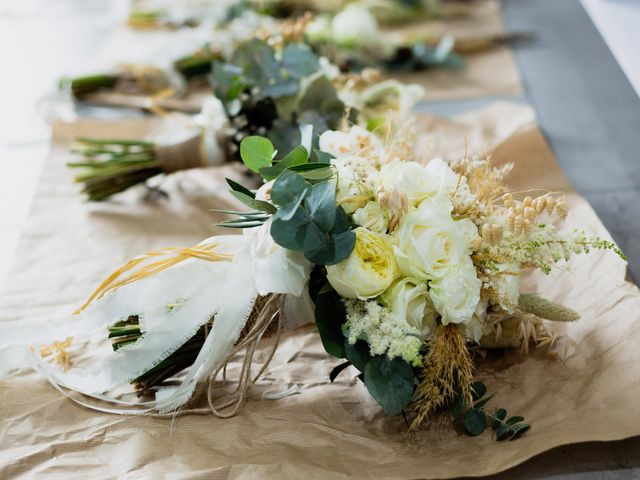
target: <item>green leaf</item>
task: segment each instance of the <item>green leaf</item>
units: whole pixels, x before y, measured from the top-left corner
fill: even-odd
[[[471,408],[466,413],[464,419],[464,425],[467,431],[470,435],[475,436],[479,435],[485,431],[486,425],[486,416],[485,412],[479,409]]]
[[[284,158],[276,163],[276,164],[270,167],[261,168],[259,172],[265,180],[269,181],[278,177],[285,169],[303,164],[307,161],[308,155],[307,150],[302,146],[298,146],[293,150]]]
[[[356,234],[352,231],[348,231],[337,234],[331,234],[321,238],[329,238],[320,248],[305,248],[304,255],[308,260],[317,265],[333,265],[339,263],[350,255],[355,245],[356,239]]]
[[[478,400],[483,397],[486,393],[487,390],[485,384],[479,381],[476,381],[471,384],[471,388],[472,396],[474,401]]]
[[[484,398],[474,403],[474,408],[478,408],[477,409],[484,407],[494,396],[495,395],[491,395],[489,396]]]
[[[272,186],[271,195],[271,199],[276,205],[283,206],[298,200],[303,193],[310,188],[310,185],[298,174],[291,172],[285,172],[277,178]]]
[[[359,340],[353,345],[349,343],[348,339],[345,338],[345,354],[350,363],[361,372],[364,372],[367,364],[371,358],[369,345],[363,340]]]
[[[298,209],[290,219],[286,221],[279,218],[279,212],[274,217],[270,229],[271,236],[277,244],[289,250],[300,251],[304,250],[304,244],[306,232],[304,226],[310,222],[309,217],[302,210]]]
[[[334,291],[332,290],[325,293],[320,293],[315,300],[315,321],[321,340],[326,352],[335,357],[342,358],[346,357],[344,346],[345,342],[345,338],[342,332],[342,325],[346,320],[346,312],[342,298]]]
[[[509,440],[514,440],[530,429],[530,425],[525,423],[518,423],[518,424],[511,426],[509,434]]]
[[[502,408],[498,409],[497,409],[494,415],[495,418],[492,423],[492,430],[496,430],[503,425],[503,422],[507,414],[506,410]]]
[[[248,206],[257,210],[260,210],[272,214],[276,213],[277,209],[269,203],[264,201],[258,200],[245,194],[241,192],[231,190],[231,194],[239,200]]]
[[[463,414],[465,410],[466,405],[464,397],[462,395],[458,395],[455,399],[452,408],[452,414],[455,420],[459,419]]]
[[[314,223],[324,232],[330,232],[334,224],[336,217],[336,204],[335,187],[332,183],[324,182],[313,186],[310,193],[305,200],[305,206]]]
[[[250,198],[255,198],[255,194],[251,191],[245,187],[231,179],[227,178],[225,178],[226,181],[233,191],[235,191],[243,193],[246,195],[252,197]]]
[[[505,440],[509,436],[511,429],[509,426],[503,425],[496,430],[496,440],[499,441]]]
[[[506,421],[507,425],[511,425],[515,424],[524,420],[524,417],[520,416],[512,416]]]
[[[304,44],[288,44],[285,48],[282,54],[282,62],[284,67],[288,72],[296,77],[301,78],[307,77],[319,70],[320,66],[318,58],[308,46]]]
[[[405,407],[410,403],[415,387],[413,370],[411,366],[402,360],[397,358],[390,360],[385,356],[375,356],[366,365],[364,373],[364,383],[372,397],[381,405],[385,413],[392,416],[400,414]]]
[[[259,174],[260,169],[271,166],[273,157],[275,150],[271,142],[266,138],[259,136],[248,136],[241,141],[240,148],[240,155],[245,165],[251,170]]]
[[[351,361],[347,361],[338,365],[332,369],[329,376],[331,383],[333,383],[339,374],[351,365]]]

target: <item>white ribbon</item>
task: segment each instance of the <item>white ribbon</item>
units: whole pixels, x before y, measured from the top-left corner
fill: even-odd
[[[37,325],[24,322],[0,323],[0,361],[6,361],[9,368],[0,369],[0,376],[9,369],[31,365],[42,373],[62,393],[77,401],[64,391],[64,387],[103,401],[125,406],[149,406],[163,412],[173,411],[186,403],[197,385],[215,371],[236,342],[253,308],[257,296],[278,293],[300,296],[308,280],[311,265],[300,255],[286,250],[274,243],[269,234],[270,221],[260,228],[248,231],[244,236],[224,236],[212,237],[199,245],[215,244],[215,253],[233,254],[233,261],[209,261],[197,258],[191,258],[153,275],[120,287],[95,301],[83,312],[63,320]],[[134,379],[168,357],[197,332],[215,313],[215,321],[193,365],[177,387],[158,389],[155,402],[146,403],[117,400],[105,393]],[[66,372],[49,364],[38,352],[38,346],[74,336],[74,342],[85,337],[93,340],[107,337],[108,326],[137,314],[143,336],[135,343],[108,354],[89,367],[75,367]],[[118,410],[119,413],[140,413],[140,410]]]

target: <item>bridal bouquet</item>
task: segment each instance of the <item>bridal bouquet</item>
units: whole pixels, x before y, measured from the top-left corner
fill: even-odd
[[[243,235],[215,236],[192,248],[166,248],[135,258],[109,276],[72,318],[38,325],[4,324],[1,328],[0,353],[3,371],[29,363],[42,371],[56,388],[81,404],[109,412],[152,415],[212,412],[222,418],[236,414],[273,354],[267,355],[257,374],[252,373],[254,352],[263,337],[277,336],[282,327],[303,323],[306,300],[313,299],[317,329],[327,353],[345,360],[330,373],[331,381],[351,364],[369,392],[387,415],[403,415],[414,429],[438,412],[450,408],[455,421],[474,436],[491,426],[498,440],[515,439],[529,428],[521,416],[509,416],[503,407],[489,412],[485,386],[475,380],[474,358],[481,350],[520,347],[525,353],[531,343],[552,344],[555,338],[550,323],[577,321],[577,312],[519,289],[520,275],[529,268],[549,272],[555,264],[592,249],[608,249],[625,258],[615,244],[574,229],[566,230],[557,226],[569,212],[564,196],[551,192],[509,192],[504,182],[509,166],[494,167],[489,159],[466,159],[450,165],[439,158],[426,162],[413,152],[411,142],[388,130],[384,140],[359,126],[323,132],[315,149],[310,125],[302,127],[300,145],[275,162],[276,148],[265,137],[249,136],[240,143],[240,154],[247,167],[262,176],[266,183],[255,192],[229,180],[232,194],[248,206],[248,211],[224,212],[235,216],[222,225],[245,230]],[[122,386],[132,382],[141,400],[122,397]],[[216,379],[220,375],[236,388],[223,397]],[[192,404],[203,387],[208,407]],[[242,358],[241,369],[228,368],[231,358]],[[114,406],[95,406],[87,397],[109,402]],[[112,348],[102,348],[108,336]],[[90,347],[91,357],[79,355]]]

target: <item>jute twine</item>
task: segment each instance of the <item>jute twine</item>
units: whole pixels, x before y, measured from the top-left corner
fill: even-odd
[[[156,151],[157,157],[161,164],[161,167],[164,173],[168,174],[182,170],[194,168],[200,168],[208,165],[202,137],[200,134],[187,140],[177,144],[158,147]]]
[[[165,414],[147,413],[146,416],[161,418],[181,416],[195,414],[211,414],[219,418],[229,418],[235,416],[240,410],[246,399],[248,392],[252,385],[256,383],[268,366],[272,359],[278,346],[282,322],[283,305],[285,296],[280,294],[270,294],[270,295],[258,297],[248,320],[238,340],[216,369],[209,376],[206,381],[199,385],[187,407],[174,412]],[[260,367],[256,375],[252,375],[252,365],[255,351],[263,337],[275,335],[275,339],[267,357]],[[234,356],[243,351],[242,366],[234,388],[225,391],[228,382],[226,372],[227,366]],[[208,406],[197,408],[191,407],[205,392]],[[221,389],[216,388],[216,379],[221,371],[223,384]]]

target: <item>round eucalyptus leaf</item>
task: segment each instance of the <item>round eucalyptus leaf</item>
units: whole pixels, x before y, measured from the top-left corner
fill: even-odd
[[[364,383],[372,397],[381,405],[386,414],[391,416],[400,414],[405,407],[410,403],[414,390],[414,375],[412,367],[407,363],[402,360],[397,358],[390,360],[385,356],[377,356],[372,358],[366,365],[364,373]]]

